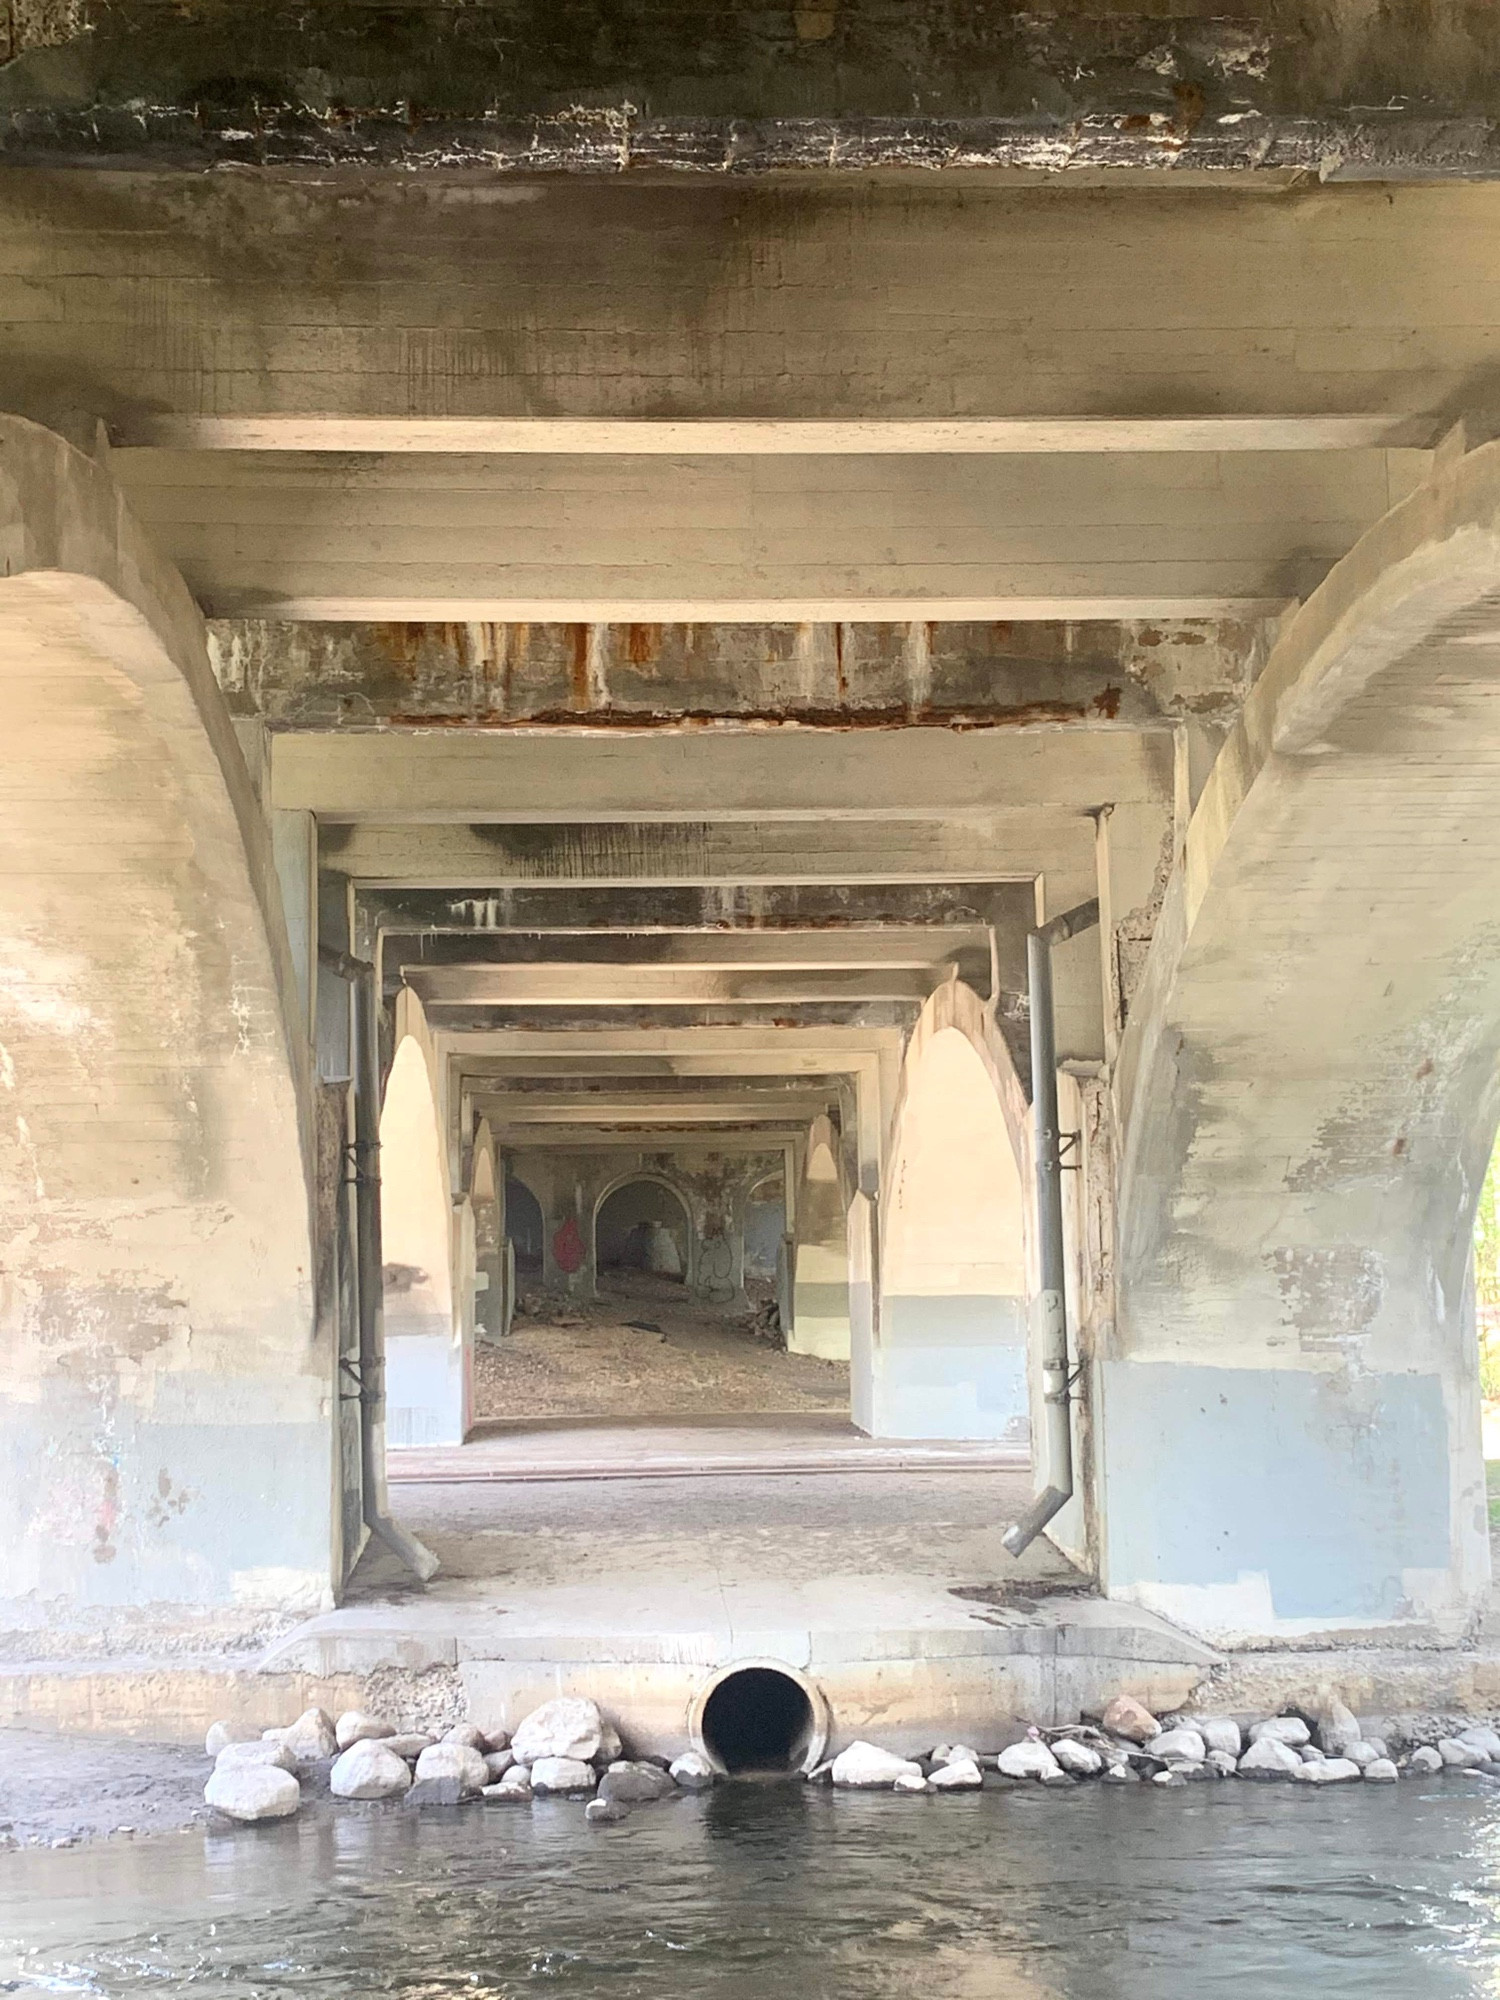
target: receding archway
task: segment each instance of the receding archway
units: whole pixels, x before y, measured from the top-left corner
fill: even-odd
[[[505,1183],[504,1196],[506,1235],[513,1248],[517,1278],[536,1279],[543,1270],[545,1251],[545,1225],[541,1204],[529,1186],[514,1175],[507,1175]]]
[[[637,1175],[617,1184],[601,1198],[595,1212],[595,1264],[598,1275],[638,1271],[670,1283],[687,1282],[691,1245],[691,1223],[686,1203],[663,1178]]]
[[[896,1126],[882,1222],[879,1338],[873,1358],[871,1429],[879,1437],[999,1439],[1023,1447],[1028,1441],[1028,1297],[1025,1242],[1025,1201],[1018,1163],[994,1080],[967,1034],[947,1024],[913,1045]]]
[[[426,1052],[417,1034],[408,1034],[399,1042],[386,1087],[380,1122],[381,1196],[387,1387],[387,1437],[393,1446],[461,1442],[468,1421],[463,1346],[455,1320],[453,1281],[453,1218],[444,1165],[445,1152]]]

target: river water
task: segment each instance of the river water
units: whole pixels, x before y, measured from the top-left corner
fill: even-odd
[[[9,1991],[125,1996],[206,1992],[230,2000],[346,2000],[388,1994],[419,2000],[547,1994],[646,2000],[1086,2000],[1436,1999],[1500,1994],[1500,1787],[1462,1779],[1321,1790],[1228,1783],[1178,1789],[1085,1787],[1063,1794],[1031,1788],[947,1798],[836,1794],[798,1784],[742,1783],[637,1811],[623,1827],[588,1828],[576,1803],[416,1812],[396,1806],[318,1807],[289,1823],[0,1856],[0,1977]]]

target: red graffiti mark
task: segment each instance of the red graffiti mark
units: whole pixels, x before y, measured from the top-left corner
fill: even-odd
[[[575,1273],[584,1262],[585,1248],[581,1232],[576,1218],[571,1216],[556,1230],[553,1239],[553,1254],[558,1267],[566,1276]]]

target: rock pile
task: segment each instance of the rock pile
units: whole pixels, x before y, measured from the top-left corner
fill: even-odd
[[[844,1790],[945,1794],[1029,1784],[1065,1788],[1091,1780],[1175,1787],[1230,1778],[1256,1782],[1395,1784],[1404,1772],[1421,1778],[1473,1772],[1500,1781],[1500,1730],[1433,1718],[1362,1722],[1337,1698],[1244,1724],[1237,1717],[1188,1713],[1159,1717],[1126,1695],[1110,1703],[1098,1720],[1054,1727],[1006,1726],[995,1749],[944,1743],[914,1758],[859,1739],[806,1774],[809,1780]],[[521,1720],[512,1736],[463,1722],[439,1738],[357,1710],[334,1719],[313,1707],[290,1724],[255,1732],[230,1722],[215,1722],[204,1743],[215,1764],[203,1797],[216,1812],[246,1824],[295,1814],[307,1785],[324,1783],[334,1799],[401,1802],[413,1808],[454,1806],[468,1800],[509,1806],[541,1798],[585,1800],[590,1824],[616,1824],[638,1806],[708,1789],[718,1780],[715,1766],[696,1750],[667,1760],[626,1757],[619,1733],[591,1699],[564,1696],[544,1703]]]
[[[1500,1780],[1500,1731],[1469,1725],[1449,1736],[1438,1723],[1365,1725],[1339,1700],[1323,1701],[1320,1719],[1295,1711],[1244,1725],[1234,1717],[1188,1714],[1159,1718],[1132,1697],[1119,1697],[1095,1723],[1082,1722],[1051,1728],[1026,1727],[997,1749],[979,1753],[963,1745],[939,1745],[926,1755],[909,1759],[862,1740],[807,1774],[810,1781],[853,1790],[940,1792],[1032,1783],[1063,1788],[1091,1778],[1111,1783],[1152,1782],[1164,1788],[1229,1778],[1322,1785],[1356,1782],[1394,1785],[1403,1773],[1477,1772]]]
[[[205,1803],[227,1818],[247,1823],[290,1816],[298,1810],[305,1786],[324,1777],[332,1797],[349,1800],[398,1800],[413,1808],[452,1806],[471,1800],[510,1805],[547,1797],[589,1800],[588,1820],[609,1825],[625,1819],[634,1806],[709,1788],[716,1780],[715,1768],[698,1753],[687,1753],[668,1768],[664,1760],[626,1758],[619,1733],[592,1700],[565,1696],[545,1703],[522,1720],[513,1736],[465,1722],[449,1728],[440,1740],[427,1732],[402,1733],[387,1719],[353,1710],[334,1720],[319,1708],[310,1709],[290,1724],[255,1732],[232,1722],[215,1722],[206,1735],[205,1752],[216,1760],[204,1793]]]

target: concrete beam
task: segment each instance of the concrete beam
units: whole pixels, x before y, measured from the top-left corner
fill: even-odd
[[[940,969],[863,968],[810,971],[673,966],[546,964],[542,965],[406,968],[407,978],[428,1011],[452,1007],[501,1007],[730,1006],[787,1007],[826,1002],[923,1002],[941,974]]]
[[[979,825],[968,819],[863,821],[844,816],[814,823],[678,823],[508,827],[501,824],[322,823],[321,863],[370,889],[434,888],[487,892],[551,883],[558,888],[629,889],[651,885],[691,887],[1029,882],[1050,866],[1084,879],[1092,861],[1094,827],[1081,806],[992,812]]]
[[[323,821],[581,824],[627,820],[646,822],[997,819],[1048,808],[1060,814],[1120,800],[1172,800],[1172,742],[1125,733],[1072,736],[1056,731],[973,732],[900,728],[855,736],[838,729],[657,733],[552,731],[541,734],[421,731],[277,733],[270,742],[270,799],[278,809],[315,811]],[[325,859],[339,867],[337,844],[325,843]]]
[[[657,885],[607,888],[540,883],[478,895],[434,889],[379,889],[361,884],[355,893],[355,947],[362,956],[421,954],[420,933],[459,947],[516,932],[598,937],[622,927],[637,935],[668,935],[681,931],[753,934],[786,926],[813,925],[837,930],[850,924],[993,924],[1002,935],[1035,922],[1034,877],[1020,879],[969,885],[872,882],[848,885]]]
[[[211,613],[288,619],[633,622],[1206,618],[1263,615],[1309,592],[1359,535],[1427,474],[1429,450],[1368,448],[1326,451],[668,457],[567,455],[327,454],[139,450],[119,455],[120,477],[133,507]]]
[[[129,478],[130,449],[367,454],[532,454],[630,456],[766,456],[1326,451],[1429,446],[1433,441],[1434,419],[1387,414],[1222,416],[922,418],[705,418],[678,420],[541,417],[406,417],[264,413],[224,416],[166,413],[136,418],[115,435],[115,470]]]
[[[770,1122],[800,1128],[828,1106],[831,1093],[789,1089],[763,1090],[696,1096],[688,1092],[607,1094],[581,1090],[570,1093],[541,1092],[473,1093],[475,1111],[488,1119],[496,1133],[520,1127],[637,1124],[675,1125],[685,1128],[703,1124]]]
[[[929,969],[966,954],[989,956],[989,929],[973,925],[853,925],[837,928],[718,931],[638,932],[625,925],[604,935],[569,932],[505,932],[483,936],[471,932],[416,938],[387,949],[385,960],[413,977],[437,970],[481,973],[500,967],[551,965],[557,973],[581,966],[676,966],[736,971],[801,971],[817,969]]]

